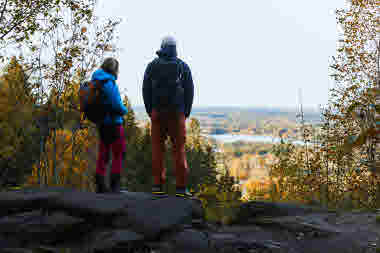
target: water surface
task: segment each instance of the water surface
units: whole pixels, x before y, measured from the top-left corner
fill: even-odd
[[[204,136],[209,137],[215,139],[216,141],[228,143],[240,141],[248,142],[265,143],[273,144],[280,143],[281,139],[277,137],[266,136],[256,135],[233,134],[222,134],[218,135],[212,134],[210,135],[206,135]],[[294,144],[297,144],[301,145],[305,144],[301,141],[286,139],[283,140],[286,142],[290,142]]]

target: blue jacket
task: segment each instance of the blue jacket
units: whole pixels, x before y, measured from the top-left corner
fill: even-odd
[[[123,123],[123,116],[128,112],[127,108],[123,105],[118,87],[115,82],[116,78],[115,76],[111,74],[106,72],[102,69],[97,69],[93,74],[91,80],[110,80],[103,84],[103,91],[105,96],[104,105],[110,109],[110,113],[106,116],[103,122],[104,125],[115,125]]]
[[[192,107],[193,103],[194,91],[194,86],[190,69],[187,64],[178,58],[177,57],[177,52],[175,46],[168,46],[156,52],[159,58],[163,58],[169,60],[177,60],[181,65],[182,63],[184,73],[183,74],[184,82],[183,80],[184,94],[184,101],[178,105],[177,110],[184,113],[186,118],[188,118],[191,112]],[[150,117],[153,108],[154,110],[154,106],[152,103],[152,67],[158,59],[158,57],[148,64],[148,65],[145,71],[143,85],[142,89],[143,91],[143,98],[145,106],[146,111]]]

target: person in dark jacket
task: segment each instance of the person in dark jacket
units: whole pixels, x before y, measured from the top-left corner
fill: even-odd
[[[149,63],[145,71],[142,90],[143,90],[143,98],[146,111],[151,120],[152,157],[152,170],[154,183],[153,184],[152,193],[166,196],[167,192],[165,191],[163,186],[166,182],[166,169],[164,166],[165,141],[168,135],[173,143],[173,160],[175,163],[176,187],[176,196],[183,197],[187,197],[191,196],[187,188],[187,179],[189,171],[186,159],[185,147],[186,135],[186,120],[190,115],[193,103],[194,91],[194,87],[190,69],[186,63],[177,57],[176,41],[173,37],[167,36],[162,41],[160,50],[155,53],[159,56]],[[183,95],[178,102],[175,110],[162,112],[158,110],[155,102],[152,85],[153,80],[155,80],[154,72],[152,71],[153,67],[161,58],[167,61],[176,61],[181,66],[182,72],[182,80]]]
[[[99,193],[111,192],[118,193],[120,190],[120,177],[122,166],[122,161],[126,151],[126,147],[123,123],[123,116],[128,112],[127,108],[123,105],[118,87],[115,81],[117,80],[119,69],[119,64],[117,60],[113,58],[106,58],[100,68],[93,73],[92,77],[92,81],[97,80],[108,80],[103,84],[104,105],[109,111],[102,123],[98,125],[100,140],[98,156],[96,167],[96,174],[95,178],[96,182],[96,192]],[[111,189],[107,189],[105,181],[106,165],[110,158],[110,153],[112,149],[112,167],[110,179],[110,183]]]

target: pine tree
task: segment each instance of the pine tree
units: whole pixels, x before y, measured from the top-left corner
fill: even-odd
[[[31,172],[32,168],[31,164],[39,157],[38,134],[38,130],[34,124],[35,114],[34,102],[36,98],[33,92],[35,86],[27,81],[23,65],[19,64],[16,58],[12,59],[5,69],[5,73],[0,78],[0,169],[0,186],[7,181],[11,181],[16,184],[22,184],[25,176]]]

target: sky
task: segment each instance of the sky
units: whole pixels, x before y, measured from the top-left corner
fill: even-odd
[[[337,28],[334,10],[345,7],[345,0],[314,1],[310,0],[267,0],[263,1],[241,0],[194,0],[190,1],[176,0],[137,0],[133,1],[117,0],[99,0],[96,12],[98,16],[113,16],[122,17],[124,21],[119,27],[120,33],[119,45],[123,50],[119,53],[120,69],[118,83],[121,93],[127,95],[133,106],[143,106],[142,89],[143,77],[147,64],[156,57],[155,52],[159,49],[162,37],[169,35],[176,37],[179,57],[190,66],[194,82],[194,106],[297,107],[301,101],[303,106],[315,108],[328,102],[328,91],[334,84],[328,75],[329,60],[336,52]]]

